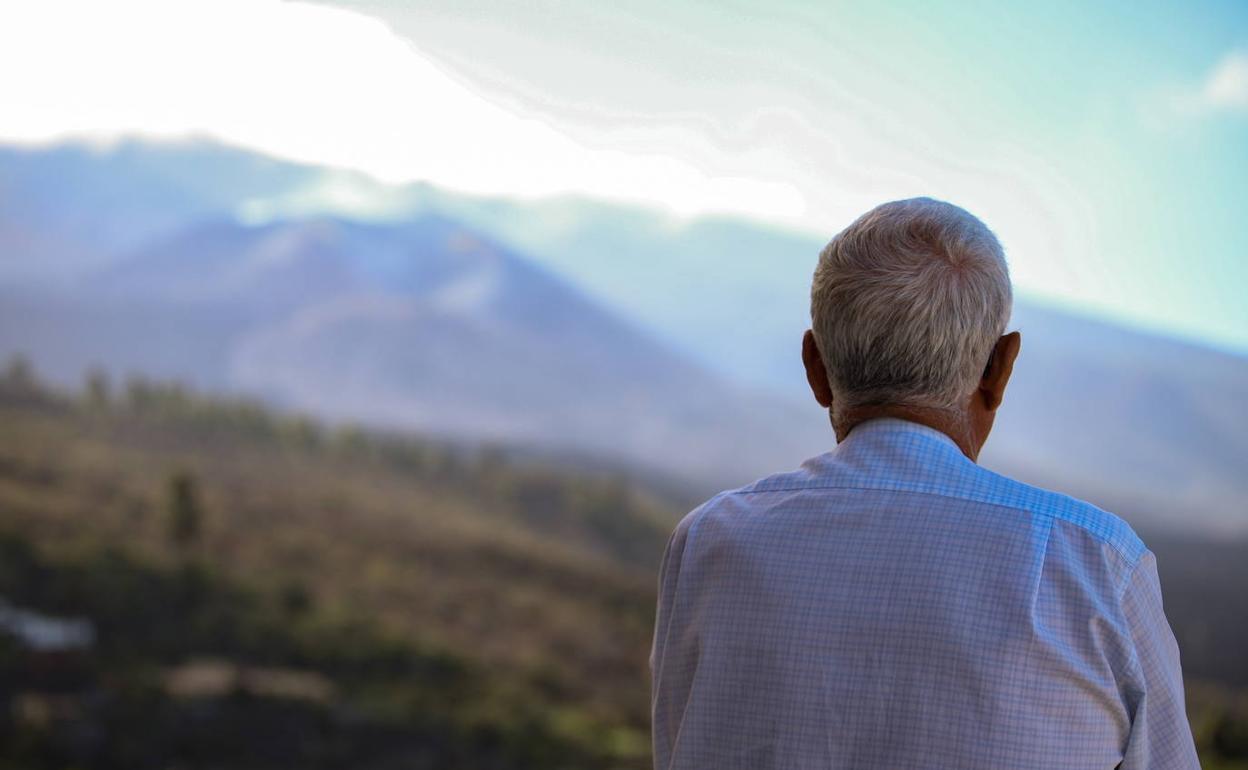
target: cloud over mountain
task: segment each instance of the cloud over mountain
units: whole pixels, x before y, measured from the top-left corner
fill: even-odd
[[[804,393],[797,352],[816,240],[730,218],[680,223],[650,211],[574,198],[542,202],[473,198],[422,185],[355,190],[380,216],[364,219],[336,215],[325,184],[339,173],[278,162],[214,145],[129,143],[106,153],[74,147],[0,151],[0,194],[16,205],[0,211],[0,354],[25,350],[52,376],[74,382],[90,364],[181,379],[214,390],[243,391],[324,415],[479,440],[516,442],[580,452],[681,475],[706,486],[737,485],[831,447],[826,417]],[[1226,533],[1248,531],[1242,463],[1248,448],[1240,400],[1248,388],[1248,362],[1239,357],[1134,332],[1021,301],[1013,323],[1023,331],[1023,352],[984,462],[1013,476],[1089,499],[1141,525]]]

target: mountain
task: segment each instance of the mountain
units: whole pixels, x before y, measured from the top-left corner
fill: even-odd
[[[205,143],[151,145],[133,140],[106,152],[69,146],[0,152],[0,187],[6,201],[35,200],[40,204],[0,207],[0,235],[24,231],[29,235],[0,241],[0,353],[28,350],[43,370],[74,380],[90,362],[178,377],[209,388],[241,389],[331,416],[416,427],[477,439],[518,441],[592,452],[691,476],[706,490],[790,467],[832,442],[824,417],[805,393],[797,342],[807,323],[808,283],[822,239],[738,219],[678,220],[655,212],[576,198],[524,201],[463,196],[422,184],[388,187],[351,172],[292,165]],[[1022,298],[1012,323],[1023,332],[1023,350],[1000,417],[982,460],[995,470],[1090,500],[1142,527],[1224,534],[1248,531],[1248,480],[1241,472],[1248,454],[1248,360],[1060,311]]]
[[[1109,324],[1024,304],[1017,307],[1011,324],[1023,335],[1023,346],[1007,394],[1007,401],[984,461],[1014,475],[1025,475],[1039,485],[1062,488],[1097,500],[1102,506],[1155,527],[1234,533],[1244,531],[1248,516],[1244,501],[1248,483],[1242,474],[1248,457],[1248,414],[1242,404],[1248,389],[1248,361],[1181,341],[1136,333]]]
[[[1248,460],[1248,412],[1241,406],[1248,391],[1248,359],[1052,308],[1024,297],[1016,300],[1011,327],[1022,331],[1023,345],[1002,411],[980,461],[997,471],[1093,501],[1144,528],[1227,534],[1248,532],[1248,481],[1241,472]],[[534,202],[440,198],[427,193],[415,208],[452,212],[463,221],[521,247],[604,302],[646,322],[664,340],[724,376],[797,400],[809,399],[798,355],[798,339],[809,323],[809,282],[823,239],[735,219],[711,218],[682,222],[660,214],[571,198]]]
[[[203,217],[231,212],[242,202],[255,198],[289,194],[319,176],[320,171],[203,141],[171,144],[122,141],[110,146],[67,144],[30,148],[0,146],[0,280],[54,285],[79,278],[85,272],[107,264],[113,257]]]
[[[442,216],[418,215],[396,224],[365,223],[327,217],[249,225],[229,220],[210,220],[157,240],[86,278],[70,296],[26,294],[5,301],[3,345],[14,350],[25,340],[33,350],[77,351],[47,369],[58,377],[73,377],[92,361],[111,365],[120,358],[130,369],[179,378],[210,387],[260,394],[275,402],[331,417],[481,440],[581,448],[721,484],[745,478],[764,466],[796,462],[818,441],[817,430],[781,401],[755,398],[675,354],[516,253]],[[755,436],[759,443],[748,453],[735,448],[741,435]]]

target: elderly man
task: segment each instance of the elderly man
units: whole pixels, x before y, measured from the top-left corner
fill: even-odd
[[[887,203],[867,213],[831,240],[819,257],[812,288],[812,329],[806,332],[802,352],[810,388],[830,417],[838,442],[833,450],[804,462],[800,469],[719,494],[687,515],[676,528],[663,557],[652,661],[654,767],[717,770],[741,768],[904,770],[911,768],[1198,768],[1185,712],[1178,649],[1163,612],[1155,558],[1125,522],[1085,502],[1013,481],[976,465],[1020,348],[1019,332],[1004,333],[1013,300],[1002,247],[983,223],[955,205],[922,198]]]

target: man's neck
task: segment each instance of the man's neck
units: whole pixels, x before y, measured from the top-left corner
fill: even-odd
[[[965,455],[974,462],[977,458],[982,442],[975,439],[969,419],[964,415],[958,416],[947,411],[929,408],[897,405],[870,405],[853,408],[840,415],[840,420],[833,423],[838,443],[844,440],[854,427],[869,420],[884,417],[891,417],[921,424],[939,431],[953,440]]]

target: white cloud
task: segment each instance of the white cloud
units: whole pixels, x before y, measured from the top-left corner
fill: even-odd
[[[877,202],[923,193],[953,200],[986,217],[1009,246],[1018,283],[1049,292],[1066,292],[1071,272],[1062,265],[1083,265],[1097,248],[1087,229],[1083,191],[1065,182],[1049,162],[1004,141],[986,143],[959,129],[958,121],[941,123],[938,96],[878,80],[845,65],[830,71],[867,79],[856,90],[842,90],[833,77],[813,79],[831,89],[802,98],[795,91],[733,90],[736,76],[725,76],[728,119],[740,119],[742,132],[725,147],[699,125],[701,103],[690,103],[688,122],[669,115],[642,115],[590,128],[492,96],[432,61],[380,19],[340,8],[275,0],[141,0],[0,2],[0,139],[40,142],[73,136],[106,137],[135,132],[164,137],[205,135],[285,158],[364,171],[384,183],[424,179],[455,190],[526,198],[571,193],[668,207],[678,214],[730,213],[790,224],[828,235]],[[333,206],[340,211],[368,210],[371,199],[364,187],[326,189],[290,205]],[[275,213],[258,202],[242,213],[260,219]]]
[[[1248,111],[1248,50],[1230,52],[1218,63],[1205,79],[1200,91],[1200,102],[1206,109],[1223,110]]]
[[[0,140],[39,142],[77,136],[106,136],[137,132],[153,136],[207,135],[283,157],[362,170],[387,182],[424,179],[469,192],[530,196],[575,192],[663,204],[684,215],[717,211],[781,217],[800,216],[806,200],[793,184],[761,177],[710,171],[674,155],[585,146],[549,122],[512,113],[473,91],[432,63],[383,22],[359,13],[324,6],[274,0],[127,0],[123,2],[50,2],[0,3]]]

